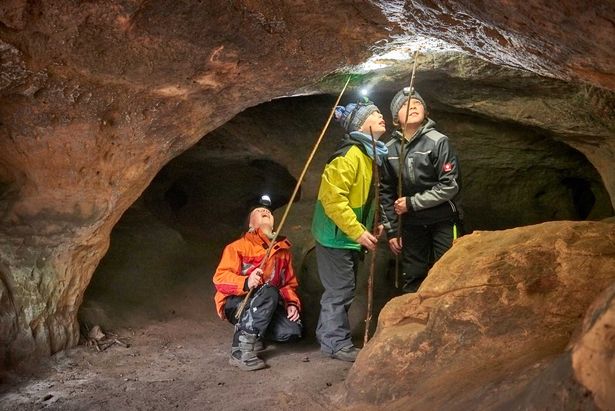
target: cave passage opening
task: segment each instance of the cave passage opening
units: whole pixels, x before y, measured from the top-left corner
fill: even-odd
[[[164,167],[141,197],[125,214],[113,231],[110,249],[99,266],[86,293],[80,315],[81,321],[112,327],[180,315],[214,320],[212,276],[224,246],[245,232],[247,211],[263,193],[271,196],[278,220],[292,192],[298,176],[335,99],[334,93],[322,93],[277,99],[248,109],[205,137],[193,147]],[[427,74],[417,81],[417,87],[429,105],[429,116],[437,122],[439,130],[448,135],[459,155],[463,177],[463,198],[466,231],[502,229],[554,220],[600,219],[612,215],[609,197],[597,172],[583,154],[556,139],[552,132],[508,121],[501,121],[473,112],[439,97],[441,89],[457,90],[460,86],[455,79]],[[300,277],[302,297],[310,308],[317,307],[321,289],[311,249],[310,223],[322,169],[343,133],[339,125],[332,123],[305,178],[284,230],[294,244],[295,268]],[[386,81],[376,90],[373,78],[366,76],[368,96],[381,110],[390,125],[389,101],[403,83]],[[392,286],[391,255],[383,244],[379,250],[380,269],[386,273],[377,293],[377,310],[398,293]],[[362,335],[364,300],[358,295],[352,315],[356,335]],[[342,105],[359,98],[366,84],[355,84],[342,99]],[[306,326],[312,333],[317,317],[317,310],[306,314]],[[358,287],[364,287],[366,272],[359,274]]]

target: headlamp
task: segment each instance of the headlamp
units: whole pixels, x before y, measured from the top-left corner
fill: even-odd
[[[265,194],[261,196],[259,201],[258,203],[266,207],[270,207],[272,203],[270,198],[269,195]]]

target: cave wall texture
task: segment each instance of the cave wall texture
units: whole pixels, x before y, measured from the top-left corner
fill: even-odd
[[[18,362],[25,358],[53,353],[76,344],[79,336],[76,314],[93,272],[107,250],[111,228],[165,164],[247,107],[301,90],[320,90],[316,82],[334,71],[365,61],[374,50],[387,51],[418,34],[449,41],[467,52],[500,65],[512,66],[565,82],[558,88],[531,87],[531,78],[517,73],[493,78],[491,87],[516,91],[517,104],[525,102],[523,92],[543,91],[545,98],[511,116],[512,110],[502,110],[512,99],[488,100],[489,88],[476,90],[464,99],[454,100],[461,94],[432,89],[441,102],[498,120],[513,121],[529,126],[549,123],[551,118],[573,119],[551,134],[584,154],[598,171],[612,202],[615,197],[615,142],[613,138],[613,93],[615,86],[615,6],[612,2],[568,1],[358,1],[186,1],[174,2],[108,1],[100,2],[7,0],[0,7],[0,365]],[[467,67],[455,60],[436,66],[463,82]],[[427,68],[435,58],[424,56]],[[584,114],[589,103],[593,117]]]

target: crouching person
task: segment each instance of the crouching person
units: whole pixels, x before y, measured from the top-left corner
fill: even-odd
[[[235,332],[233,338],[229,363],[246,371],[258,370],[267,367],[265,363],[256,353],[264,349],[263,339],[279,342],[295,341],[301,337],[302,327],[300,320],[301,303],[296,293],[298,283],[292,267],[291,244],[287,239],[278,236],[264,267],[260,267],[273,237],[274,218],[267,206],[261,206],[252,210],[249,215],[249,230],[239,239],[226,246],[219,264],[213,278],[216,289],[215,301],[219,317],[235,324]],[[239,307],[250,289],[254,290],[238,321],[235,317]]]

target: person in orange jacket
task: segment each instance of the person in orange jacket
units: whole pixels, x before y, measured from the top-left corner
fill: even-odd
[[[300,318],[301,303],[296,291],[298,284],[292,265],[291,244],[286,238],[278,236],[271,252],[263,267],[259,267],[273,238],[274,218],[268,207],[272,203],[267,196],[262,196],[261,205],[252,210],[249,215],[249,230],[239,239],[226,246],[223,252],[221,260],[213,277],[213,281],[216,289],[215,301],[218,315],[235,325],[235,332],[233,338],[229,363],[247,371],[257,370],[266,367],[265,362],[255,353],[263,349],[263,338],[279,342],[295,341],[301,337],[302,329]],[[239,320],[235,318],[236,311],[250,289],[256,289],[252,294]]]

